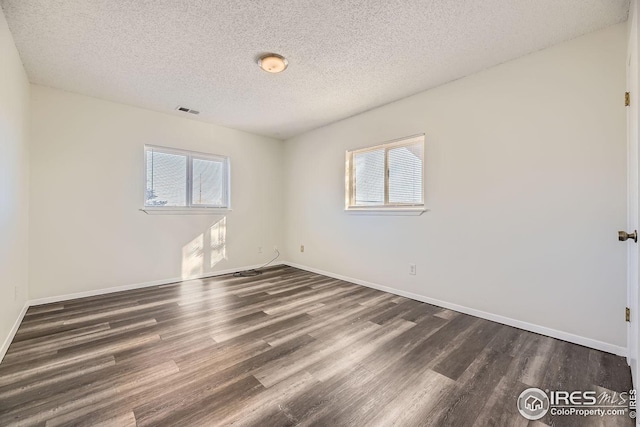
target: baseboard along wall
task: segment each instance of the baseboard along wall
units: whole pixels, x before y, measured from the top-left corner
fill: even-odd
[[[625,357],[627,354],[627,348],[566,332],[522,321],[491,313],[432,298],[417,294],[362,280],[349,277],[318,269],[298,264],[284,261],[283,264],[304,270],[379,290],[437,306],[521,329],[595,349]]]
[[[127,285],[112,287],[89,291],[28,300],[25,304],[18,316],[9,334],[5,339],[0,349],[0,363],[1,363],[29,307],[61,302],[82,298],[113,293],[130,290],[176,283],[192,280],[204,279],[229,274],[240,271],[255,269],[263,266],[263,264],[254,265],[241,267],[213,272],[203,275],[193,276],[185,278],[179,277]],[[278,262],[271,265],[282,265],[283,263]]]
[[[627,349],[623,347],[558,330],[498,315],[440,300],[374,283],[286,261],[282,261],[272,265],[286,265],[303,270],[379,290],[466,314],[569,342],[625,357],[627,356]],[[204,279],[261,267],[261,264],[214,272],[204,275],[185,278],[174,278],[121,286],[70,294],[34,299],[26,302],[8,335],[0,348],[0,363],[4,357],[29,307],[118,292],[181,282],[191,280]]]

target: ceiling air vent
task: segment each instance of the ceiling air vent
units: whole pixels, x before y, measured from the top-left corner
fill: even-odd
[[[180,106],[176,107],[176,110],[183,112],[184,112],[197,115],[201,113],[200,112],[195,110]]]

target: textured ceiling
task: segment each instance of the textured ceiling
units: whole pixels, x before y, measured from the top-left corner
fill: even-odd
[[[627,19],[629,0],[291,0],[0,0],[31,82],[169,113],[179,104],[202,112],[196,119],[284,139],[580,35]],[[255,59],[263,52],[277,52],[287,57],[290,66],[283,74],[273,75],[260,70]]]

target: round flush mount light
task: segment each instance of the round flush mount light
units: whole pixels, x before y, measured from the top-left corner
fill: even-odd
[[[288,65],[288,61],[282,56],[278,54],[270,53],[264,55],[260,57],[258,61],[258,65],[265,71],[271,73],[279,73],[285,70]]]

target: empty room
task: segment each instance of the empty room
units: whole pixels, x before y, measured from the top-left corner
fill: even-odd
[[[638,249],[640,210],[638,7],[637,0],[418,0],[410,1],[0,0],[0,426],[139,426],[368,426],[450,427],[637,426],[640,255]]]

